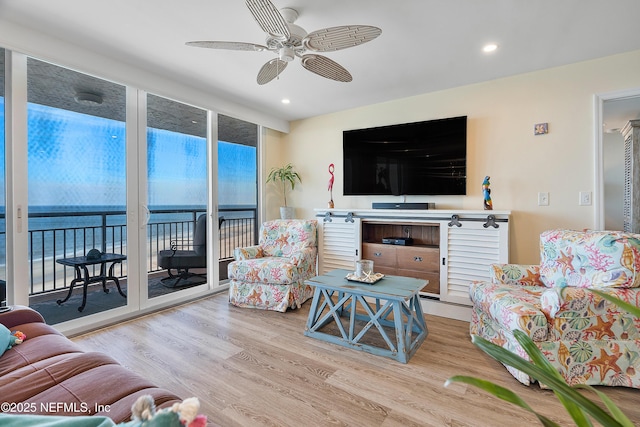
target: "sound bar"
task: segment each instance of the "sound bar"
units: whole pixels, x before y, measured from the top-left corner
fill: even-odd
[[[435,209],[435,203],[420,202],[408,203],[392,203],[381,202],[377,203],[372,203],[372,209],[405,209],[422,210]]]

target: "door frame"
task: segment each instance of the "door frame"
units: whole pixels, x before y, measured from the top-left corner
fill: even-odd
[[[594,146],[595,150],[594,161],[594,186],[595,190],[594,205],[594,222],[595,228],[601,230],[605,228],[604,197],[604,129],[603,125],[604,117],[604,102],[608,101],[634,97],[640,97],[640,88],[628,89],[596,94],[594,96],[594,121],[595,125],[594,134],[595,139]]]

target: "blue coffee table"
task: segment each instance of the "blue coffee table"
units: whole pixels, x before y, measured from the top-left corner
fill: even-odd
[[[428,332],[418,292],[429,282],[424,280],[397,276],[386,276],[375,284],[371,284],[349,281],[345,278],[351,271],[340,269],[309,279],[305,282],[315,287],[314,294],[304,334],[310,337],[377,355],[391,358],[406,364],[425,339]]]

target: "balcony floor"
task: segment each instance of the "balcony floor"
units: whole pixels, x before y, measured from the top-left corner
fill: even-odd
[[[126,305],[127,300],[118,293],[117,288],[113,282],[107,282],[107,288],[110,292],[106,295],[102,290],[102,284],[92,284],[88,288],[86,305],[83,311],[79,313],[78,308],[82,302],[82,286],[76,286],[70,298],[63,305],[58,305],[56,301],[66,297],[68,290],[64,290],[31,296],[29,300],[29,306],[40,313],[48,324],[55,324],[87,316]],[[153,298],[175,292],[204,283],[204,279],[196,277],[183,286],[176,288],[171,288],[162,284],[161,279],[167,275],[162,274],[149,277],[149,297]],[[127,283],[125,278],[120,281],[123,292],[127,293]]]

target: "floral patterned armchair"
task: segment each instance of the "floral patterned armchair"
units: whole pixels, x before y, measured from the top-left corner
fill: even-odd
[[[480,336],[525,358],[529,358],[514,337],[512,331],[518,329],[528,334],[545,356],[570,384],[583,384],[617,386],[640,388],[640,319],[589,291],[597,289],[636,306],[640,303],[640,235],[620,232],[553,230],[542,233],[540,239],[541,265],[493,264],[491,282],[474,282],[470,288],[470,296],[473,303],[472,319],[470,329],[471,334]],[[508,371],[522,383],[529,385],[532,379],[521,371],[507,366]]]
[[[313,288],[305,283],[305,280],[316,275],[317,245],[317,220],[276,220],[263,223],[259,233],[259,245],[234,249],[234,261],[228,265],[228,274],[230,279],[229,296],[230,303],[239,307],[256,308],[284,312],[289,308],[298,308],[313,295]]]

